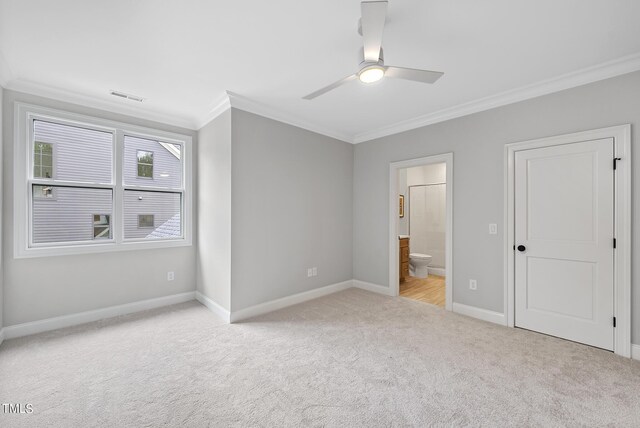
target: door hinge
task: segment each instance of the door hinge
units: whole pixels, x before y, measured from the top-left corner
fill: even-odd
[[[616,317],[613,317],[613,326],[615,329],[616,325]]]
[[[616,238],[613,238],[613,248],[616,249],[617,247],[617,242]]]
[[[621,160],[621,158],[617,157],[613,159],[613,169],[616,170],[617,168],[617,161]]]

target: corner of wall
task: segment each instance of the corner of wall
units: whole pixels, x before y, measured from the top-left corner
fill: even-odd
[[[196,220],[198,233],[196,259],[196,298],[214,312],[228,320],[230,307],[231,284],[231,112],[228,108],[205,125],[198,131],[196,192],[197,206]]]

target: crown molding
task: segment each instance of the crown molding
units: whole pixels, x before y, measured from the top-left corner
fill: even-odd
[[[231,108],[231,104],[230,99],[226,91],[224,94],[211,104],[206,115],[201,116],[197,121],[197,128],[198,130],[202,128],[210,122],[226,111]]]
[[[114,113],[126,115],[192,130],[196,130],[196,122],[191,118],[180,116],[136,106],[132,104],[126,106],[124,103],[129,101],[112,101],[106,100],[90,95],[86,95],[71,91],[25,80],[18,79],[9,81],[5,87],[7,89],[44,97],[92,108],[100,109]]]
[[[346,142],[356,144],[480,112],[602,80],[640,70],[640,53],[631,55],[508,91],[468,102],[368,131],[353,135],[315,123],[230,91],[227,91],[210,105],[206,113],[198,117],[177,116],[166,112],[162,112],[132,105],[125,105],[118,100],[111,101],[25,80],[15,79],[8,64],[0,51],[0,87],[26,93],[136,117],[193,130],[198,130],[227,110],[232,107]]]
[[[251,113],[255,114],[290,125],[346,142],[353,143],[353,139],[351,135],[314,123],[282,111],[275,108],[240,95],[230,91],[226,91],[230,101],[231,107]]]
[[[634,54],[562,75],[501,93],[423,115],[407,120],[402,121],[373,130],[357,134],[352,138],[352,142],[355,144],[399,133],[437,123],[510,104],[568,89],[625,74],[640,70],[640,54]]]

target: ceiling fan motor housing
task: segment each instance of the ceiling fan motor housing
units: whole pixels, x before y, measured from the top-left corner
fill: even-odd
[[[381,46],[380,51],[379,58],[377,62],[370,61],[366,61],[364,58],[364,49],[360,47],[359,54],[359,59],[360,61],[359,65],[361,71],[362,70],[367,67],[374,66],[379,66],[383,67],[384,65],[384,60],[383,49]]]

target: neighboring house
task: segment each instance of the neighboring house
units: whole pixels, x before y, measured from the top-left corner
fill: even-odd
[[[181,146],[132,136],[124,136],[124,239],[151,239],[181,237],[181,193],[171,193],[182,186]],[[33,204],[32,243],[42,243],[83,241],[112,238],[113,189],[38,185],[33,185]],[[76,182],[102,184],[111,184],[112,168],[113,138],[112,133],[40,121],[34,121],[34,148],[33,157],[34,179],[49,179],[59,182]]]

